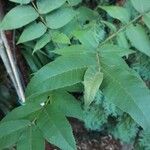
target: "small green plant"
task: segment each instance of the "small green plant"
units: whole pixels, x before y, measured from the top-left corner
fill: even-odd
[[[66,117],[73,117],[84,121],[84,112],[81,107],[81,103],[77,101],[72,92],[83,92],[84,109],[89,109],[94,101],[96,96],[100,89],[108,102],[103,109],[108,113],[105,117],[100,110],[98,115],[102,114],[103,122],[96,122],[99,127],[106,122],[107,118],[110,113],[109,109],[116,107],[131,116],[134,121],[145,130],[149,130],[150,122],[149,116],[150,110],[150,92],[140,76],[132,69],[128,65],[125,61],[129,55],[139,52],[150,57],[150,42],[149,38],[150,20],[150,5],[149,0],[130,0],[122,6],[106,5],[102,5],[98,0],[95,10],[85,7],[81,0],[37,0],[33,1],[29,0],[10,0],[17,5],[6,14],[0,25],[1,30],[11,30],[18,29],[19,35],[17,44],[22,44],[23,53],[33,72],[35,72],[28,85],[26,91],[26,103],[10,112],[0,123],[0,149],[11,147],[16,145],[17,150],[45,150],[45,140],[58,147],[63,150],[76,150],[76,145],[71,128]],[[114,135],[118,136],[122,127],[120,122],[117,130]],[[34,65],[33,61],[38,63]],[[105,4],[109,4],[107,1]]]

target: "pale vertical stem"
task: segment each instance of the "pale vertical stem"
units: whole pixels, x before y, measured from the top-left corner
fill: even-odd
[[[10,63],[8,59],[8,56],[7,55],[4,47],[3,44],[1,37],[0,35],[0,55],[5,67],[7,72],[10,77],[10,78],[12,81],[16,91],[17,91],[17,95],[18,94],[16,81],[15,80],[14,75],[12,69],[10,65]]]
[[[17,84],[17,88],[19,95],[18,95],[21,102],[22,103],[26,102],[25,101],[25,98],[23,89],[19,74],[17,68],[16,64],[14,63],[14,59],[12,55],[10,47],[5,34],[2,30],[1,32],[1,36],[3,43],[5,47],[6,53],[8,57],[10,64],[11,67],[13,72],[14,76],[15,79]]]

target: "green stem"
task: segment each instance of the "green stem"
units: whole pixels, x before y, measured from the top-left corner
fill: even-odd
[[[99,44],[98,48],[105,44],[115,37],[121,32],[124,30],[130,25],[140,19],[143,15],[144,14],[141,14],[139,15],[128,23],[128,24],[119,29],[119,30],[111,35],[103,42]]]
[[[35,117],[31,122],[33,123],[31,124],[36,124],[36,122],[41,114],[45,109],[47,106],[48,105],[50,104],[51,100],[50,96],[44,103],[43,101],[44,105]]]

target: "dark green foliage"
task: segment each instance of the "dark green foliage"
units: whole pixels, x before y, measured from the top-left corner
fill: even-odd
[[[108,123],[107,122],[107,117],[108,117],[105,113],[105,111],[103,107],[103,100],[104,98],[101,92],[99,91],[98,91],[94,101],[93,102],[89,108],[85,108],[84,115],[84,122],[87,129],[102,131],[104,128],[104,124]]]
[[[142,131],[140,135],[139,141],[139,145],[138,146],[140,150],[149,150],[150,148],[150,141],[149,143],[150,139],[150,135],[149,132],[146,132]]]
[[[134,121],[133,119],[126,115],[122,115],[124,116],[119,117],[117,121],[118,121],[117,125],[112,129],[111,127],[110,132],[116,139],[120,139],[123,143],[129,144],[134,143],[134,141],[136,137],[138,130],[138,126]]]
[[[17,95],[15,94],[13,84],[12,86],[10,79],[9,81],[8,75],[5,69],[4,68],[3,64],[0,60],[0,66],[1,64],[0,69],[1,74],[0,77],[0,120],[11,110],[16,106],[14,105],[18,105],[16,101]]]
[[[97,94],[95,99],[91,105],[85,112],[84,120],[86,128],[92,130],[102,131],[106,131],[114,136],[114,138],[121,140],[121,142],[128,144],[133,143],[137,134],[138,130],[138,126],[134,120],[129,116],[119,109],[114,105],[109,103],[101,92],[99,91]],[[108,121],[110,120],[109,117],[113,117],[113,122]]]
[[[134,70],[138,72],[139,74],[143,79],[143,80],[148,81],[150,81],[150,59],[147,57],[139,53],[140,54],[137,54],[136,58],[135,56],[135,61],[133,62],[131,66]]]

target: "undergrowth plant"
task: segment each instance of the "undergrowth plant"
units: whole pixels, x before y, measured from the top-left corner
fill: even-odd
[[[121,116],[116,128],[110,131],[116,138],[121,138],[121,129],[125,128],[129,129],[133,127],[141,126],[145,131],[149,131],[150,123],[149,115],[150,111],[150,91],[140,76],[128,62],[129,55],[134,55],[139,53],[145,57],[150,57],[150,42],[149,38],[150,20],[150,4],[149,0],[130,0],[119,6],[115,5],[109,5],[109,1],[96,1],[96,6],[92,9],[84,5],[81,0],[13,0],[9,0],[16,5],[4,17],[0,25],[1,30],[17,30],[18,39],[16,44],[21,44],[22,52],[31,68],[34,73],[26,89],[26,103],[10,112],[0,123],[0,149],[16,146],[17,150],[45,150],[45,140],[63,150],[75,150],[76,146],[71,127],[66,117],[74,117],[86,122],[85,116],[87,109],[90,115],[96,112],[97,116],[102,118],[96,122],[94,129],[99,130],[107,121],[109,115],[114,117]],[[84,112],[81,106],[81,101],[76,100],[73,93],[83,93]],[[96,108],[97,112],[91,108],[96,99],[97,104]],[[93,128],[93,126],[87,122],[87,128]],[[135,134],[131,135],[130,140],[135,137],[137,132],[134,131]],[[102,100],[100,96],[104,96],[106,100]]]

